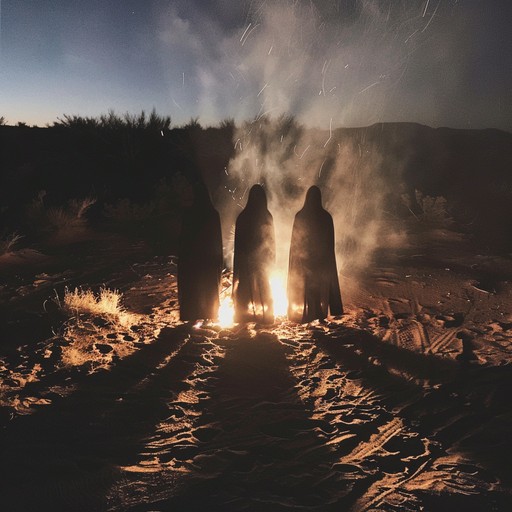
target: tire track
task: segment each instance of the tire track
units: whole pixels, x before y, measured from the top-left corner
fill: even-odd
[[[430,352],[435,354],[448,347],[449,344],[453,342],[456,332],[460,330],[459,328],[449,328],[447,331],[438,336],[434,338],[430,346]]]
[[[416,393],[405,380],[401,384],[410,390],[404,393],[399,407],[388,401],[387,386],[397,379],[380,371],[374,376],[378,379],[373,382],[372,367],[361,365],[355,375],[349,352],[358,352],[358,346],[340,342],[336,343],[338,356],[334,357],[323,349],[323,341],[318,345],[310,344],[305,336],[300,343],[287,339],[281,340],[293,351],[288,357],[292,371],[303,388],[301,396],[308,397],[312,408],[312,417],[330,422],[338,427],[336,431],[326,433],[326,443],[335,449],[340,460],[332,467],[347,481],[351,481],[352,491],[346,504],[352,511],[386,510],[417,511],[425,509],[426,504],[436,500],[436,482],[440,479],[446,482],[441,503],[445,506],[450,503],[465,509],[472,504],[467,489],[475,489],[480,507],[490,499],[498,503],[506,502],[506,498],[494,489],[493,478],[485,477],[480,466],[465,461],[460,457],[453,456],[451,468],[442,463],[445,451],[435,434],[411,421],[410,415],[403,416],[398,411],[403,409],[410,412],[410,407],[422,401],[424,392]],[[343,413],[357,409],[361,412],[370,411],[370,416],[359,415],[357,422],[343,421]]]

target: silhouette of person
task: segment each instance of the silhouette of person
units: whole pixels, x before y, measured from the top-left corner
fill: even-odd
[[[181,321],[212,320],[218,319],[220,282],[223,263],[223,252],[220,217],[217,211],[213,206],[206,186],[202,183],[198,183],[193,186],[193,197],[191,206],[185,209],[183,215],[178,254],[178,295],[180,310],[180,317]]]
[[[233,299],[235,311],[235,322],[245,322],[274,323],[273,303],[269,279],[269,274],[275,262],[275,240],[273,218],[267,208],[267,200],[265,192],[261,185],[254,185],[250,191],[246,207],[239,215],[236,221],[234,250]]]
[[[317,187],[312,185],[307,192],[303,208],[296,214],[293,225],[289,259],[289,266],[287,290],[288,300],[288,319],[300,323],[305,323],[317,319],[324,319],[329,315],[339,315],[343,313],[343,309],[336,265],[334,239],[334,228],[332,216],[322,207],[321,190]]]

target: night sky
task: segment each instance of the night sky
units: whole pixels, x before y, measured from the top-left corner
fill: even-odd
[[[512,129],[512,2],[508,0],[303,0],[292,1],[234,0],[0,0],[0,114],[12,125],[19,121],[43,126],[68,113],[94,117],[111,109],[119,113],[156,110],[159,114],[170,115],[174,126],[198,117],[202,125],[214,125],[227,118],[249,119],[262,114],[291,114],[311,126],[364,126],[379,122],[408,121],[436,127]]]

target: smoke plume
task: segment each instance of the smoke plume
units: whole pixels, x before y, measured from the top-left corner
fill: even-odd
[[[187,41],[170,70],[181,96],[172,99],[179,106],[194,98],[204,121],[230,116],[238,123],[233,142],[235,154],[227,169],[221,189],[214,192],[214,199],[222,215],[227,257],[231,256],[234,221],[247,201],[247,192],[254,183],[261,183],[265,187],[274,219],[278,244],[278,267],[284,271],[287,267],[289,242],[294,215],[302,206],[307,188],[315,183],[322,189],[325,208],[333,215],[336,232],[338,266],[342,269],[366,266],[377,247],[400,242],[400,233],[385,221],[384,207],[393,184],[379,171],[383,158],[378,143],[367,140],[364,129],[347,138],[336,128],[340,126],[368,126],[389,118],[391,111],[399,121],[404,113],[398,108],[402,81],[409,80],[408,68],[420,52],[426,66],[449,58],[440,54],[430,57],[424,49],[441,13],[445,14],[449,6],[439,1],[390,2],[373,0],[341,0],[337,1],[274,1],[243,3],[245,10],[242,24],[240,5],[228,28],[205,10],[193,20],[182,19],[178,8],[171,8],[163,20],[162,42]],[[446,83],[455,83],[454,76],[446,74]],[[405,162],[396,161],[397,173]],[[219,2],[219,7],[228,8],[227,2]]]

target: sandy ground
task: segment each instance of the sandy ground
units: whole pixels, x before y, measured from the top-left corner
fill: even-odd
[[[374,511],[512,510],[511,438],[512,258],[478,253],[462,235],[438,229],[411,241],[406,250],[381,252],[371,267],[357,274],[344,269],[340,275],[345,315],[305,326],[282,321],[264,329],[252,324],[222,329],[218,326],[194,327],[177,321],[176,267],[171,257],[150,257],[143,247],[117,247],[117,257],[111,250],[92,254],[80,246],[69,262],[31,252],[0,262],[5,277],[0,293],[3,304],[2,350],[0,355],[1,507],[11,511],[150,511],[195,510],[243,511],[334,510]],[[47,300],[65,286],[101,286],[120,289],[129,317],[114,322],[85,316],[66,319]]]

